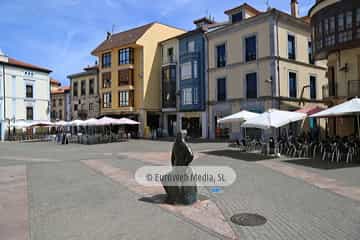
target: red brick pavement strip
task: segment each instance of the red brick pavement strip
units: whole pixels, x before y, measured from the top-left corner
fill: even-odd
[[[26,166],[19,165],[17,166],[0,167],[0,239],[9,240],[28,240],[29,238],[28,207],[27,189]]]
[[[197,203],[191,206],[176,206],[165,204],[159,204],[160,207],[174,213],[181,215],[195,223],[200,224],[209,230],[221,235],[228,239],[238,239],[236,235],[217,206],[210,200],[205,200]],[[83,163],[92,169],[110,178],[115,182],[117,182],[125,186],[132,191],[143,196],[150,197],[159,194],[164,194],[163,187],[147,187],[139,185],[135,180],[133,174],[130,172],[119,169],[98,160],[84,160]]]
[[[352,186],[347,186],[343,183],[335,179],[327,178],[315,173],[311,173],[307,171],[293,167],[289,166],[285,163],[277,161],[271,160],[264,161],[260,161],[256,163],[281,173],[288,176],[303,180],[307,183],[317,187],[323,189],[330,191],[353,200],[360,201],[360,188]]]

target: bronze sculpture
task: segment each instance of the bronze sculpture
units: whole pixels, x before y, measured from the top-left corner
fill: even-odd
[[[176,175],[181,176],[185,176],[191,180],[192,170],[189,166],[192,161],[194,157],[192,150],[184,140],[185,134],[180,131],[177,135],[176,140],[174,144],[172,150],[171,159],[171,163],[173,170],[167,176],[172,176]],[[165,179],[162,183],[165,190],[167,194],[167,203],[172,204],[177,204],[190,205],[194,203],[198,200],[196,183],[189,184],[189,181],[183,180],[178,180],[176,183],[168,184]]]

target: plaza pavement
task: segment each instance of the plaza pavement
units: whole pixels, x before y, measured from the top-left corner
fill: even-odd
[[[325,168],[304,160],[282,159],[268,160],[227,150],[225,143],[198,143],[190,144],[196,156],[194,165],[230,166],[237,172],[237,179],[235,183],[219,192],[212,192],[210,188],[200,188],[200,193],[208,198],[192,207],[175,207],[146,200],[163,193],[161,188],[147,188],[137,185],[132,176],[138,168],[145,165],[168,165],[172,142],[160,141],[132,140],[128,142],[92,146],[76,145],[57,145],[50,143],[0,143],[0,239],[32,240],[63,239],[83,240],[88,239],[258,239],[320,239],[360,239],[360,166],[345,167],[341,166]],[[244,227],[231,223],[230,219],[235,213],[258,213],[268,219],[265,225],[254,227]]]

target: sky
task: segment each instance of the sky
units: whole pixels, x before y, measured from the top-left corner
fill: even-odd
[[[260,10],[266,10],[266,0],[250,0],[246,1],[238,0],[0,0],[1,15],[0,20],[0,49],[8,56],[30,63],[48,68],[52,70],[51,76],[66,85],[68,84],[67,75],[74,73],[81,72],[85,66],[94,64],[96,59],[90,52],[105,39],[107,31],[119,32],[151,22],[156,21],[188,30],[194,29],[193,20],[210,15],[214,17],[216,21],[224,21],[228,19],[224,11],[240,5],[245,2]],[[290,12],[290,0],[269,0],[270,6],[287,12]],[[301,15],[306,15],[310,7],[314,4],[315,0],[299,0]]]

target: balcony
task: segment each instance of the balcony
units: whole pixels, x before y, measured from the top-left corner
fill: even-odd
[[[338,82],[338,83],[333,84],[332,86],[326,85],[322,87],[323,97],[324,99],[333,98],[348,98],[359,97],[360,95],[360,80],[350,80],[342,84]]]
[[[163,61],[162,66],[172,65],[176,65],[177,64],[176,57],[174,56],[167,56],[163,58]]]

